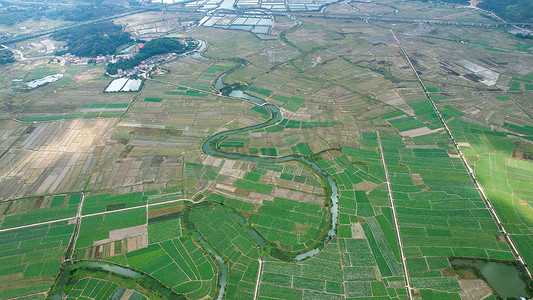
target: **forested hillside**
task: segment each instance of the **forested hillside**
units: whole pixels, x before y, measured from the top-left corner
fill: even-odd
[[[508,21],[517,22],[533,22],[533,1],[529,0],[485,0],[478,4],[477,6],[484,9],[489,10],[493,12],[504,19]]]
[[[83,57],[94,57],[100,55],[114,54],[118,47],[132,41],[129,33],[123,31],[121,26],[117,25],[110,21],[88,25],[90,26],[80,26],[58,32],[53,34],[53,38],[60,41],[66,41],[68,48],[67,52]]]
[[[144,60],[150,57],[161,54],[170,53],[177,53],[179,54],[189,50],[189,46],[182,44],[180,39],[174,38],[157,38],[159,39],[154,39],[146,43],[144,47],[140,49],[139,53],[135,57],[118,61],[117,63],[109,64],[107,66],[107,72],[110,74],[116,74],[118,71],[118,69],[130,69],[140,64]]]

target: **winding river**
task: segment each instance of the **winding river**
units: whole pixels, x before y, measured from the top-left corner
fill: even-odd
[[[336,233],[336,229],[338,213],[338,186],[329,174],[315,162],[304,156],[295,154],[281,157],[274,157],[250,155],[246,154],[225,152],[220,149],[219,145],[224,139],[233,134],[260,129],[277,124],[282,121],[282,112],[277,106],[270,104],[259,98],[246,94],[239,90],[233,90],[228,97],[239,98],[260,106],[269,111],[271,116],[266,122],[238,129],[225,131],[217,133],[206,140],[202,146],[203,152],[210,155],[230,159],[240,160],[265,163],[280,163],[294,160],[299,161],[311,167],[325,178],[331,192],[330,199],[332,204],[330,209],[331,215],[331,227],[324,241],[326,244]],[[318,248],[297,256],[294,260],[300,260],[312,256],[318,252]],[[225,72],[216,80],[215,88],[219,90],[227,85],[222,82]]]
[[[321,246],[301,254],[294,257],[294,261],[300,261],[314,256],[335,236],[338,216],[338,186],[330,175],[315,162],[304,156],[295,154],[281,157],[274,157],[250,155],[246,154],[225,152],[220,149],[220,143],[230,135],[238,133],[260,129],[277,124],[282,121],[282,111],[276,106],[266,102],[262,99],[249,95],[240,90],[233,89],[228,96],[234,98],[240,99],[262,107],[270,112],[270,117],[266,122],[233,130],[229,130],[217,133],[206,140],[202,146],[203,152],[209,155],[229,159],[266,163],[281,163],[289,161],[298,161],[311,167],[325,178],[331,192],[330,199],[332,204],[330,209],[331,215],[331,227]],[[480,269],[487,281],[496,292],[501,296],[505,296],[520,297],[526,295],[530,296],[526,288],[526,283],[521,280],[518,276],[518,271],[516,267],[495,262],[477,262],[473,263],[469,261],[457,260],[455,262],[467,265],[471,264]],[[268,244],[262,238],[253,228],[246,231],[252,238],[262,246]],[[220,93],[221,89],[229,87],[222,81],[228,72],[219,75],[215,83],[214,88]],[[207,48],[204,41],[202,49],[194,54],[194,57],[198,59],[222,62],[228,62],[228,60],[219,60],[203,57],[202,52]],[[224,290],[224,286],[226,282],[227,270],[225,266],[220,279],[221,291],[217,299],[222,299]],[[509,279],[503,284],[494,284],[495,278],[501,280],[500,271],[504,268]],[[231,213],[239,219],[242,227],[246,229],[244,226],[244,220],[238,213]],[[245,66],[245,62],[241,64],[229,72],[237,70]],[[218,261],[220,256],[216,255]]]
[[[291,161],[298,161],[309,166],[324,177],[329,187],[331,204],[330,210],[331,216],[331,227],[324,239],[322,246],[298,255],[294,257],[294,261],[298,261],[315,256],[336,234],[336,230],[338,215],[338,186],[330,175],[315,162],[304,156],[295,154],[281,157],[273,157],[250,155],[246,154],[225,152],[220,149],[220,143],[229,136],[233,134],[260,129],[277,124],[282,121],[282,113],[278,106],[266,102],[262,99],[246,94],[240,90],[233,89],[228,96],[234,98],[240,99],[262,107],[270,112],[270,117],[266,122],[233,130],[229,130],[217,133],[206,140],[202,146],[202,151],[209,155],[229,159],[266,163],[279,163]],[[222,266],[226,262],[220,261],[220,256],[211,249],[207,249],[211,251],[224,269],[219,280],[220,290],[217,300],[222,298],[227,280],[227,269]],[[222,82],[227,73],[226,72],[217,77],[214,87],[220,94],[220,90],[228,86]],[[228,60],[219,60],[203,57],[202,52],[207,48],[203,45],[200,50],[194,53],[192,57],[197,59],[224,62]],[[247,230],[248,234],[261,245],[268,245],[254,229],[252,233]],[[232,71],[245,66],[242,64]],[[242,223],[245,221],[238,218]]]
[[[282,119],[282,112],[278,107],[259,98],[246,94],[239,90],[232,90],[228,97],[241,99],[262,107],[270,112],[270,117],[266,122],[238,129],[225,131],[217,133],[206,140],[202,146],[202,151],[209,155],[229,159],[266,163],[281,163],[291,161],[298,161],[309,166],[324,177],[329,187],[331,204],[330,210],[331,216],[331,227],[323,241],[318,247],[294,257],[293,261],[298,261],[315,256],[336,234],[336,230],[338,215],[338,186],[330,175],[315,162],[304,156],[295,154],[281,157],[275,157],[259,156],[236,153],[225,152],[220,150],[219,146],[222,141],[229,136],[237,133],[259,129],[278,124]],[[207,252],[213,255],[217,261],[221,270],[218,282],[220,288],[216,299],[219,300],[223,299],[227,283],[228,270],[224,259],[213,249],[208,245],[201,235],[197,235],[197,239]],[[267,250],[271,249],[270,243],[266,242],[255,229],[245,226],[245,219],[236,212],[228,212],[235,217],[248,235],[264,249]],[[91,261],[88,266],[104,269],[108,271],[131,277],[135,277],[139,274],[133,270],[117,266],[111,266],[94,261]],[[222,62],[236,62],[232,60],[221,60],[208,58],[201,55],[206,48],[206,43],[202,40],[199,49],[189,54],[195,59]],[[215,85],[215,89],[219,91],[228,85],[223,83],[223,78],[228,73],[224,73],[217,78]],[[241,61],[241,65],[231,71],[246,66]],[[62,297],[60,293],[52,296]]]
[[[207,244],[201,235],[199,235],[196,237],[209,254],[214,255],[220,267],[221,271],[220,276],[218,282],[220,286],[219,292],[217,296],[216,300],[222,300],[225,293],[225,287],[227,283],[227,280],[228,272],[226,264],[223,258],[213,249],[207,245]]]
[[[274,157],[250,155],[246,154],[225,152],[220,149],[220,143],[230,135],[263,128],[277,124],[282,121],[282,112],[277,106],[270,104],[259,98],[246,94],[239,90],[232,90],[228,97],[241,99],[262,107],[270,112],[270,118],[262,123],[238,129],[219,132],[207,139],[202,146],[202,151],[209,155],[229,159],[266,163],[281,163],[291,161],[298,161],[310,167],[324,177],[329,187],[331,205],[330,209],[331,217],[331,226],[327,234],[316,248],[295,256],[293,260],[298,261],[315,256],[336,234],[336,229],[338,218],[338,187],[330,174],[329,174],[315,162],[307,157],[295,154],[281,157]],[[492,283],[495,278],[502,278],[494,275],[502,273],[492,263],[455,260],[457,264],[476,267],[481,270],[488,282],[500,295],[509,296],[521,296],[525,285],[513,285],[506,282],[499,285]],[[227,281],[228,271],[226,263],[220,255],[206,243],[202,236],[195,236],[209,254],[213,254],[221,269],[218,281],[220,288],[216,300],[220,300],[224,297]],[[245,226],[245,219],[236,212],[232,210],[230,214],[234,216],[248,235],[263,248],[267,250],[271,247],[255,229]],[[120,266],[113,266],[94,261],[87,262],[89,267],[100,268],[115,273],[134,278],[141,275],[137,272]],[[201,41],[201,47],[190,55],[196,59],[223,62],[227,62],[231,60],[219,60],[203,57],[202,53],[206,48],[205,42]],[[216,79],[215,89],[219,91],[227,85],[222,82],[227,73],[223,73]],[[63,287],[52,294],[52,299],[58,299],[62,297]],[[512,281],[517,282],[514,272],[507,270],[514,266],[505,266]],[[242,62],[241,65],[231,71],[246,66]],[[60,284],[65,285],[65,281]]]

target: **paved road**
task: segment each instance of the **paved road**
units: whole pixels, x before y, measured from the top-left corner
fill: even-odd
[[[80,193],[82,194],[80,203],[78,207],[78,211],[76,217],[76,227],[72,236],[71,241],[69,244],[69,247],[70,251],[67,251],[67,255],[66,255],[65,259],[70,259],[70,257],[72,253],[68,253],[74,250],[75,249],[75,245],[77,241],[77,239],[79,235],[81,225],[82,217],[82,210],[85,198],[85,194],[84,192]]]
[[[523,264],[529,277],[531,278],[532,274],[529,268],[526,264],[524,260],[503,224],[501,220],[498,216],[493,206],[487,196],[484,190],[467,160],[447,124],[445,120],[442,116],[430,93],[427,90],[417,71],[394,32],[391,28],[390,30],[400,49],[412,69],[432,106],[437,116],[443,125],[466,169],[471,179],[498,227],[500,231],[507,241],[516,260]]]
[[[311,11],[281,12],[282,11],[265,11],[263,15],[290,15],[302,17],[313,17],[339,19],[354,19],[380,21],[388,22],[427,23],[431,23],[443,25],[459,25],[485,27],[504,27],[511,26],[519,28],[533,28],[533,23],[514,23],[503,21],[488,21],[480,20],[470,21],[446,19],[424,18],[419,17],[413,18],[409,17],[387,16],[381,16],[361,14],[339,13],[331,13]],[[236,14],[244,16],[258,16],[258,11],[235,10],[226,10],[222,9],[215,12],[218,14]]]
[[[89,21],[81,22],[73,24],[36,32],[30,34],[20,35],[12,38],[4,39],[0,40],[0,44],[9,44],[22,41],[33,38],[49,34],[63,30],[85,25],[101,22],[118,18],[147,11],[152,10],[152,8],[144,8],[142,9],[133,11],[121,14],[98,19]]]

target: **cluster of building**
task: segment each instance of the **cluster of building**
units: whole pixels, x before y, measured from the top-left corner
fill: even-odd
[[[68,53],[65,54],[57,57],[61,65],[67,66],[68,65],[86,65],[91,64],[104,65],[109,61],[113,60],[113,55],[102,56],[98,56],[95,58],[78,57],[78,56]]]
[[[131,69],[125,70],[119,69],[116,75],[112,75],[112,77],[132,76],[136,74],[146,78],[148,77],[150,72],[160,64],[170,61],[178,57],[177,53],[169,53],[153,56],[140,62],[142,63],[138,65]]]

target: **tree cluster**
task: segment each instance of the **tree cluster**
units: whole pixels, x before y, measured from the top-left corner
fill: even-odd
[[[84,26],[80,26],[58,32],[53,34],[53,38],[60,41],[65,41],[67,44],[68,50],[64,51],[81,57],[95,57],[99,55],[107,55],[116,53],[117,48],[132,41],[129,33],[123,31],[121,26],[115,25],[112,21],[107,21]],[[61,52],[55,53],[59,55],[64,54]]]
[[[121,6],[107,5],[100,5],[96,7],[92,5],[76,5],[78,6],[71,7],[48,11],[46,15],[47,18],[59,20],[80,22],[83,21],[93,20],[107,17],[112,15],[119,14],[126,12],[127,10],[126,8]]]
[[[529,0],[485,0],[480,3],[476,6],[494,12],[495,14],[508,21],[517,22],[529,23],[533,22],[533,1]]]
[[[0,1],[0,25],[8,26],[12,26],[16,24],[27,20],[32,19],[37,21],[44,17],[49,19],[78,22],[98,19],[126,12],[128,8],[121,6],[105,4],[98,4],[96,7],[92,2],[89,4],[81,4],[73,6],[63,7],[53,7],[45,5],[30,4],[18,5],[13,5],[8,2]]]
[[[119,69],[125,70],[133,68],[138,65],[144,60],[156,55],[171,53],[175,53],[180,54],[189,50],[193,47],[181,43],[180,39],[164,37],[151,40],[144,45],[134,57],[128,59],[124,59],[112,64],[107,64],[107,72],[112,75],[117,73]]]
[[[28,7],[24,8],[12,7],[8,6],[4,7],[0,10],[0,25],[8,26],[12,26],[17,23],[22,22],[29,19],[40,20],[44,11],[48,8],[44,7],[45,8]]]
[[[0,65],[10,63],[15,61],[13,54],[9,49],[0,49]]]

